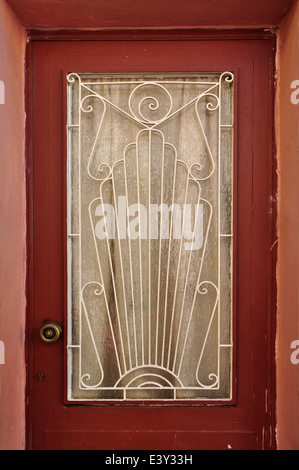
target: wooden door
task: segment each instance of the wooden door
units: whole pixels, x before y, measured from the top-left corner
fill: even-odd
[[[32,150],[29,156],[30,176],[30,255],[29,270],[31,277],[28,316],[28,447],[35,449],[254,449],[269,448],[273,445],[272,360],[271,253],[272,219],[269,213],[269,197],[272,192],[271,94],[272,72],[272,43],[270,39],[199,40],[195,38],[155,38],[141,36],[137,38],[75,41],[61,40],[49,41],[33,40],[30,60],[32,127]],[[73,184],[74,156],[83,155],[85,138],[89,149],[89,176],[108,170],[90,199],[90,203],[104,197],[104,182],[110,185],[110,198],[122,177],[116,177],[117,168],[126,169],[130,151],[141,152],[141,142],[157,142],[152,165],[128,177],[126,189],[127,197],[138,178],[141,188],[143,175],[148,175],[147,198],[156,191],[153,182],[154,174],[165,186],[166,174],[179,189],[188,179],[198,189],[203,207],[204,227],[220,227],[220,210],[216,203],[227,204],[223,210],[230,213],[229,228],[214,233],[215,251],[210,253],[210,265],[219,256],[215,269],[226,284],[226,294],[213,275],[202,279],[200,271],[201,257],[185,258],[181,263],[195,270],[186,283],[183,270],[176,276],[187,284],[184,292],[178,281],[166,291],[172,299],[176,291],[185,299],[192,287],[192,278],[198,279],[193,287],[198,295],[215,291],[210,304],[196,305],[189,317],[180,299],[182,316],[165,318],[160,328],[157,297],[165,295],[163,283],[180,258],[174,255],[166,273],[162,264],[152,263],[127,303],[119,301],[115,292],[133,284],[136,272],[143,273],[144,251],[136,255],[133,243],[127,244],[129,258],[117,256],[114,242],[112,259],[98,242],[85,252],[94,251],[94,259],[106,256],[107,269],[101,271],[101,283],[86,277],[83,285],[96,296],[86,308],[85,302],[90,293],[76,288],[77,271],[89,263],[80,255],[86,248],[68,248],[78,235],[71,224],[74,187],[81,186],[82,202],[93,182],[81,177]],[[184,82],[187,103],[195,103],[193,114],[200,131],[193,147],[202,148],[199,154],[210,163],[204,176],[193,176],[204,167],[201,159],[187,165],[171,140],[181,133],[187,145],[197,131],[182,119],[173,132],[165,137],[159,126],[165,116],[173,116],[186,109],[183,104],[177,105],[171,87]],[[144,108],[133,105],[131,96],[150,85],[170,99],[172,108],[166,109],[163,116],[152,119],[145,116]],[[204,197],[203,182],[215,169],[216,181],[220,180],[221,164],[213,160],[213,145],[231,158],[225,203],[223,193],[217,194],[217,185],[209,191],[215,202],[215,212],[204,212],[213,205]],[[98,383],[107,385],[88,387],[90,359],[83,343],[74,340],[75,322],[84,322],[89,335],[85,340],[98,360]],[[101,149],[92,144],[105,132],[103,152],[111,153],[111,146],[116,145],[116,157],[109,166],[92,160]],[[126,123],[116,131],[111,124],[112,110],[139,125],[137,137],[132,139]],[[62,336],[55,342],[42,341],[40,329],[52,321],[62,327]],[[137,299],[132,318],[129,309],[140,294],[147,299],[147,316],[141,317],[143,334],[139,335]],[[203,360],[204,350],[197,342],[201,336],[207,342],[214,323],[218,340]],[[97,315],[101,317],[104,307],[92,302],[104,292],[108,312],[117,311],[106,315],[106,323],[91,325]],[[150,90],[138,100],[152,112],[158,111],[158,101]],[[200,115],[199,96],[204,98],[204,112],[215,116],[215,131],[208,131],[209,125]],[[116,81],[130,106],[122,108],[113,98],[112,86]],[[171,166],[159,166],[158,148],[162,148],[164,161],[175,158],[177,174],[170,178]],[[100,214],[98,204],[85,220],[81,219],[80,231],[94,227],[92,217]],[[161,243],[147,245],[148,260],[161,253]],[[80,112],[96,112],[97,105],[98,125],[79,117]],[[225,85],[229,85],[225,121],[220,107]],[[211,369],[203,383],[199,361],[205,361]],[[218,239],[230,244],[227,252],[217,252]],[[83,316],[73,319],[79,294]],[[197,387],[186,376],[192,368],[196,371]],[[106,278],[114,288],[114,297],[107,297]],[[162,349],[169,351],[168,360],[161,359]],[[179,363],[178,358],[186,349],[190,352]],[[212,312],[205,318],[200,312],[208,309]],[[188,165],[187,180],[182,175]],[[206,242],[203,229],[201,247]],[[188,91],[195,82],[196,92]],[[219,363],[226,365],[220,374]],[[179,367],[174,364],[184,364],[185,372]],[[179,195],[173,191],[173,203]],[[78,82],[83,91],[78,96]],[[117,282],[117,268],[122,275]],[[216,136],[214,145],[209,139]],[[77,333],[82,334],[82,324]]]

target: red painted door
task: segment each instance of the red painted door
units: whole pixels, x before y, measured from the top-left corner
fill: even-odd
[[[33,41],[30,60],[31,94],[32,142],[29,163],[30,258],[29,267],[31,282],[29,286],[28,349],[28,447],[35,449],[190,449],[253,449],[270,448],[273,444],[272,355],[271,269],[272,219],[269,210],[269,197],[272,192],[271,104],[272,62],[272,43],[271,39],[198,40],[190,38],[146,38],[141,36],[124,40],[68,41]],[[178,395],[168,397],[165,402],[158,394],[154,400],[132,400],[129,395],[123,400],[72,400],[68,394],[69,380],[68,358],[69,340],[66,221],[68,196],[67,183],[67,160],[68,144],[66,136],[67,115],[67,74],[127,74],[133,77],[142,74],[152,74],[156,76],[210,74],[226,71],[234,75],[234,97],[232,111],[234,122],[233,152],[234,252],[232,282],[233,289],[231,334],[233,339],[231,374],[231,395],[224,400],[218,400],[211,397],[204,400],[177,399]],[[64,332],[57,342],[49,343],[42,341],[39,332],[42,326],[50,322],[57,322]],[[151,373],[147,383],[152,383],[157,374]],[[148,135],[154,136],[153,128],[147,127]]]

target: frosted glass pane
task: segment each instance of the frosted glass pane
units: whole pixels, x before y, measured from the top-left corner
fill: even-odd
[[[230,72],[221,73],[153,76],[102,75],[73,73],[68,75],[68,166],[67,170],[68,236],[68,380],[69,400],[92,401],[135,400],[231,400],[232,356],[233,162],[233,77]]]

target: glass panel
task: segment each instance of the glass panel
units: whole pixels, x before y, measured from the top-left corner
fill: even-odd
[[[69,400],[92,401],[109,400],[229,400],[231,396],[232,372],[232,332],[233,120],[233,74],[227,72],[197,75],[129,76],[72,73],[68,75],[68,378]]]

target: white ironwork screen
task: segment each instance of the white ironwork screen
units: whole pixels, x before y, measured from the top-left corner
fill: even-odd
[[[93,401],[134,400],[229,400],[231,396],[232,372],[233,152],[233,75],[229,72],[179,75],[111,75],[70,73],[67,77],[68,87],[68,160],[67,164],[68,236],[68,400]]]

